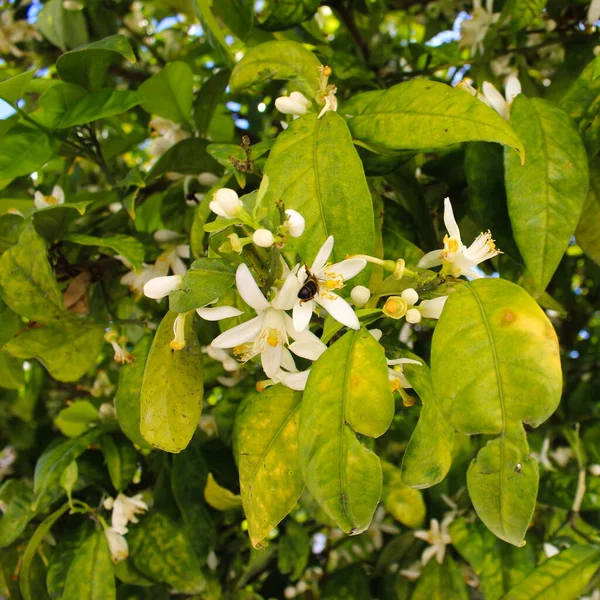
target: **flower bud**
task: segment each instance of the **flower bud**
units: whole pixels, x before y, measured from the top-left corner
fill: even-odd
[[[189,313],[179,313],[175,319],[173,325],[174,338],[169,344],[172,349],[176,351],[181,350],[186,346],[185,335],[185,322],[186,318]]]
[[[413,306],[417,302],[419,298],[418,294],[414,288],[407,288],[401,293],[401,297],[404,298],[409,306]]]
[[[243,211],[243,204],[238,195],[234,190],[227,188],[221,188],[215,192],[212,200],[209,205],[210,210],[211,210],[219,216],[230,219],[236,218]]]
[[[416,308],[410,308],[406,313],[406,321],[409,323],[415,324],[420,322],[422,317],[421,312]]]
[[[260,247],[268,248],[272,246],[275,240],[272,232],[264,228],[260,228],[255,231],[252,238],[253,239],[253,243]]]
[[[298,212],[292,209],[287,209],[285,212],[288,218],[284,223],[284,225],[287,229],[289,233],[292,237],[296,238],[300,237],[303,233],[305,229],[305,220],[303,216]]]
[[[127,558],[129,553],[128,544],[124,536],[119,533],[112,528],[108,528],[104,530],[113,563],[117,563]]]
[[[600,464],[592,464],[594,465],[589,466],[589,470],[590,474],[596,477],[600,477]]]
[[[156,277],[147,282],[144,286],[144,294],[149,298],[159,300],[170,294],[174,290],[181,288],[182,282],[182,275],[174,275],[168,276]]]
[[[300,92],[293,92],[288,96],[284,96],[278,97],[275,101],[275,105],[279,112],[296,116],[300,116],[306,114],[312,103]]]
[[[369,300],[371,295],[370,291],[367,287],[360,285],[353,287],[351,293],[351,297],[353,302],[357,307],[361,307],[365,305]]]
[[[406,314],[408,307],[406,300],[399,296],[390,296],[384,305],[383,310],[384,314],[389,317],[395,319],[400,319]]]

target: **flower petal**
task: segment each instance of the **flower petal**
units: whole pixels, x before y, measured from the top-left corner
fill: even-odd
[[[264,315],[260,315],[252,319],[228,330],[218,336],[212,341],[211,345],[216,348],[231,348],[254,340],[261,331],[264,319]]]
[[[399,358],[397,359],[387,360],[387,364],[389,365],[408,364],[413,364],[417,365],[422,366],[422,362],[421,362],[417,360],[406,358]]]
[[[267,343],[264,350],[261,354],[261,364],[266,375],[270,378],[274,377],[279,370],[280,369],[283,357],[283,345],[279,344],[272,346]]]
[[[320,272],[323,268],[328,260],[332,252],[334,244],[334,237],[330,235],[319,250],[314,260],[310,269],[311,272],[316,273]]]
[[[453,237],[460,241],[460,231],[454,216],[452,206],[449,198],[445,198],[444,203],[444,222],[447,230],[450,237]]]
[[[202,307],[196,309],[197,314],[202,318],[208,321],[216,321],[241,315],[244,312],[232,306],[220,306],[216,307]]]
[[[45,196],[39,191],[35,191],[34,198],[34,203],[36,208],[38,209],[42,209],[47,207],[48,205],[45,200]]]
[[[179,275],[174,275],[172,276],[156,277],[148,281],[143,287],[144,293],[147,297],[158,300],[163,298],[175,290],[180,288],[182,283],[182,277]]]
[[[298,356],[315,362],[325,351],[327,349],[325,345],[320,342],[316,343],[307,341],[296,341],[289,345],[289,350]]]
[[[351,259],[347,259],[337,263],[332,264],[331,266],[327,268],[327,272],[335,273],[337,275],[341,275],[344,280],[350,279],[362,271],[366,266],[367,263],[364,259],[355,258]]]
[[[326,296],[319,295],[315,299],[317,303],[321,306],[336,320],[349,328],[357,330],[360,329],[360,325],[359,320],[353,309],[343,298],[331,293]]]
[[[418,267],[423,268],[428,268],[438,266],[443,263],[442,256],[442,250],[435,250],[426,254],[420,259],[418,263]]]
[[[283,286],[276,295],[271,304],[274,308],[282,310],[289,310],[293,308],[298,299],[297,296],[300,286],[298,279],[293,273],[289,273],[284,282]]]
[[[293,307],[293,326],[296,331],[302,331],[306,330],[310,322],[311,317],[315,307],[315,302],[311,300],[304,302],[297,300]]]
[[[65,201],[65,195],[63,190],[60,186],[56,185],[55,184],[52,191],[52,195],[56,200],[58,204],[63,204]]]
[[[430,318],[439,319],[445,304],[449,296],[441,296],[436,298],[422,301],[419,307],[420,307],[423,317]]]
[[[236,274],[236,286],[243,300],[251,307],[257,311],[263,311],[270,307],[270,303],[266,299],[260,290],[250,271],[245,263],[241,263],[237,269]]]
[[[490,82],[484,81],[482,85],[482,91],[484,95],[489,102],[492,108],[507,121],[509,117],[509,111],[508,104],[500,92]]]
[[[310,369],[304,371],[293,373],[287,374],[281,377],[281,383],[285,386],[293,390],[298,391],[302,391],[305,389],[309,374],[310,374]]]
[[[298,371],[291,353],[287,348],[284,348],[282,356],[282,360],[281,364],[282,368],[288,371],[294,373]]]

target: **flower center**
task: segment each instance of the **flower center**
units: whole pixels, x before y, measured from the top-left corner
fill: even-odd
[[[276,347],[278,346],[280,342],[279,337],[277,330],[273,329],[270,329],[267,333],[266,338],[267,344],[272,347]]]
[[[50,205],[55,205],[59,203],[58,199],[54,196],[52,195],[48,195],[46,196],[45,197],[45,202]]]

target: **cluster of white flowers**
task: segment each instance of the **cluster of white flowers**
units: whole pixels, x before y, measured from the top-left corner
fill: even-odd
[[[45,195],[39,191],[35,191],[34,196],[34,202],[36,209],[41,210],[50,207],[64,204],[65,200],[65,195],[63,189],[59,186],[55,184],[50,195]]]
[[[166,151],[177,143],[189,137],[190,134],[179,124],[161,117],[155,116],[150,120],[149,124],[153,131],[152,136],[152,141],[149,148],[149,152],[151,156],[158,157],[165,153]]]
[[[26,55],[16,44],[33,40],[41,41],[42,37],[35,27],[25,20],[20,19],[15,22],[14,17],[13,10],[5,10],[0,13],[0,54],[6,55],[10,54],[18,58]]]
[[[503,96],[492,83],[484,80],[480,93],[475,89],[468,80],[461,81],[457,86],[480,100],[492,108],[501,116],[508,121],[510,117],[510,107],[515,97],[521,93],[521,85],[517,76],[513,72],[506,77],[504,84],[505,96]]]
[[[110,527],[105,527],[105,533],[112,559],[116,563],[127,558],[129,552],[127,540],[124,537],[128,530],[127,526],[129,522],[134,523],[138,523],[137,515],[142,514],[148,510],[148,506],[142,499],[142,495],[138,494],[132,497],[119,493],[116,498],[107,498],[104,502],[104,508],[112,511]]]
[[[470,18],[463,21],[461,25],[461,35],[460,46],[471,48],[471,53],[474,54],[479,50],[483,54],[483,42],[491,26],[497,22],[500,17],[500,13],[494,13],[493,8],[494,0],[486,0],[486,9],[481,6],[481,0],[473,0],[473,12]]]

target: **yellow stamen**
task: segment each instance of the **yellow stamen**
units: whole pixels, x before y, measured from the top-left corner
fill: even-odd
[[[389,317],[395,319],[400,319],[406,314],[408,307],[406,300],[399,296],[391,296],[384,305],[383,310],[384,314]]]
[[[50,205],[54,205],[59,203],[58,199],[52,195],[47,195],[49,196],[45,196],[45,202]]]
[[[272,347],[277,347],[279,344],[279,339],[277,333],[273,330],[271,330],[268,334],[266,339],[268,344]]]

